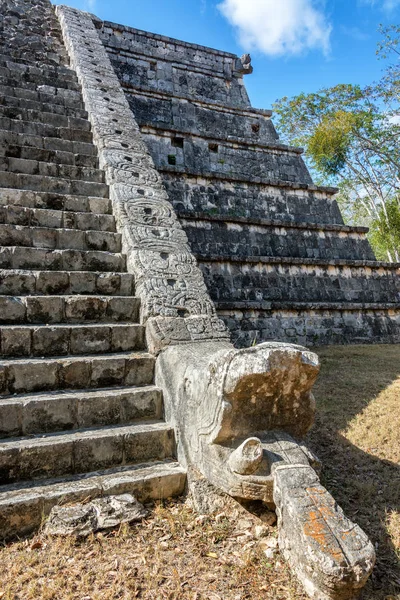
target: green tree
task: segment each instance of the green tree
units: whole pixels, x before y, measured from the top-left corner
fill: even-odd
[[[370,240],[378,257],[393,261],[400,261],[400,129],[399,121],[400,79],[400,66],[396,63],[388,67],[381,81],[377,84],[364,89],[357,85],[345,84],[323,89],[315,93],[298,95],[292,98],[283,98],[275,103],[274,109],[278,117],[277,126],[287,143],[304,146],[307,160],[318,183],[327,182],[339,187],[338,200],[348,223],[368,224],[371,229]],[[384,39],[378,50],[384,59],[390,53],[400,52],[400,27],[382,31]]]

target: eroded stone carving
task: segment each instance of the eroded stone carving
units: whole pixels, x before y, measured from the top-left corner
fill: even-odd
[[[253,68],[251,64],[251,58],[250,54],[244,54],[239,58],[237,59],[236,64],[236,68],[237,72],[244,75],[253,73]]]
[[[211,483],[231,496],[243,499],[254,499],[275,504],[278,516],[279,536],[281,550],[311,597],[320,600],[348,600],[354,597],[370,575],[375,559],[373,546],[360,528],[346,518],[332,497],[320,483],[316,470],[320,467],[317,460],[298,439],[303,438],[313,422],[315,406],[311,390],[319,370],[318,356],[303,347],[272,342],[237,351],[228,343],[215,342],[167,348],[157,360],[157,383],[163,387],[169,419],[175,421],[179,439],[180,460],[188,465],[195,465]]]

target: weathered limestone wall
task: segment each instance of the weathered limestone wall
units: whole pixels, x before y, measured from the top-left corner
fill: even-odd
[[[271,111],[252,109],[243,84],[243,76],[251,71],[249,56],[238,59],[234,55],[113,24],[94,21],[151,155],[202,271],[211,297],[237,345],[243,346],[255,340],[276,339],[309,344],[363,341],[397,341],[400,304],[399,269],[376,261],[363,227],[345,227],[332,189],[314,186],[299,149],[281,145],[271,120]]]
[[[213,103],[245,108],[251,105],[241,77],[242,73],[250,69],[236,55],[173,39],[109,22],[97,22],[100,38],[108,51],[112,65],[123,85],[127,87],[139,88],[143,86],[146,91],[166,92],[171,95],[198,99]],[[229,86],[225,85],[227,81],[231,82]]]
[[[400,343],[400,313],[389,304],[368,305],[344,303],[336,303],[334,308],[327,304],[287,303],[277,303],[227,303],[226,308],[221,307],[217,312],[229,329],[233,343],[240,347],[247,347],[259,342],[263,339],[278,339],[300,344],[308,347],[319,345],[358,343],[363,344],[377,344]]]
[[[251,260],[248,256],[244,259],[224,260],[221,256],[205,260],[200,259],[200,265],[209,288],[216,302],[279,301],[312,303],[355,302],[389,303],[392,299],[400,296],[400,280],[395,271],[384,264],[380,269],[372,268],[355,263],[339,265],[337,260],[333,266],[313,259],[303,259],[267,258],[263,261],[256,257]],[[362,284],[368,278],[368,289]]]
[[[332,196],[332,188],[322,189],[307,185],[301,186],[275,180],[246,177],[224,176],[190,173],[171,166],[162,168],[163,181],[175,210],[216,216],[252,219],[272,219],[282,221],[283,225],[294,222],[344,225],[336,200]]]
[[[367,260],[374,261],[375,257],[364,234],[366,229],[362,228],[357,229],[334,225],[324,227],[316,224],[296,223],[283,226],[280,221],[262,219],[258,221],[253,219],[215,216],[211,214],[206,217],[203,213],[198,218],[195,213],[178,212],[193,252],[198,256],[217,256],[228,258],[234,256],[238,259],[246,257],[275,257],[324,259]]]
[[[300,156],[301,150],[277,144],[277,135],[270,119],[271,111],[257,111],[251,107],[243,82],[243,75],[252,70],[235,55],[105,22],[99,25],[101,38],[108,52],[114,68],[120,80],[157,168],[161,169],[167,165],[172,165],[199,173],[213,173],[228,176],[280,179],[290,182],[313,183]]]
[[[60,27],[53,11],[49,10],[49,0],[36,0],[33,4],[32,0],[0,0],[0,53],[20,61],[26,60],[30,63],[35,62],[38,68],[41,63],[53,65],[66,64],[67,60],[67,55],[62,42]]]

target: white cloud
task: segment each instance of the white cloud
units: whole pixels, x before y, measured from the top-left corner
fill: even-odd
[[[396,8],[400,7],[400,0],[361,0],[358,2],[362,5],[376,6],[381,8],[381,9],[387,13],[389,13],[393,12]]]
[[[329,52],[331,27],[322,9],[321,1],[315,0],[223,0],[218,6],[219,10],[238,31],[240,44],[247,50],[255,49],[272,56],[299,54],[311,49],[321,49],[325,54]],[[385,0],[393,2],[397,0]]]

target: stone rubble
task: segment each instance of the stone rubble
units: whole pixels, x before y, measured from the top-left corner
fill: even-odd
[[[114,528],[126,523],[128,524],[143,519],[147,514],[147,510],[130,494],[122,494],[118,496],[109,496],[96,499],[86,504],[78,504],[67,506],[55,506],[51,511],[43,532],[48,535],[85,537],[100,530],[106,530]]]

